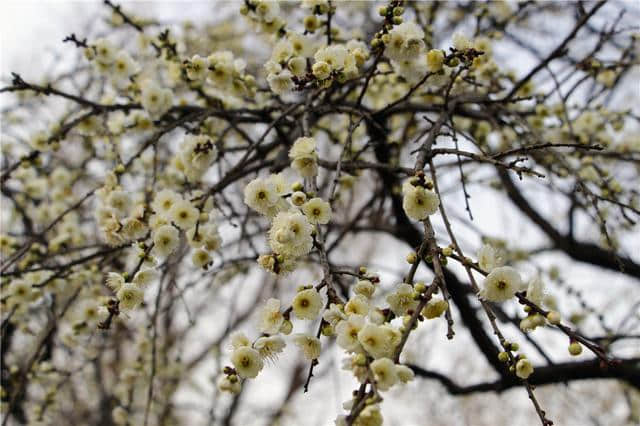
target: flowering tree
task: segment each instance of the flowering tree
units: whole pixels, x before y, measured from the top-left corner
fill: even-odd
[[[142,16],[140,6],[105,2],[99,13],[110,17],[83,34],[70,34],[59,47],[63,60],[39,81],[29,81],[16,70],[2,85],[2,365],[2,424],[172,425],[177,424],[327,424],[370,425],[398,424],[454,424],[554,424],[587,424],[580,404],[552,398],[576,392],[588,404],[608,403],[608,412],[586,413],[609,424],[638,421],[640,237],[638,232],[640,167],[637,8],[628,3],[387,2],[383,3],[307,0],[297,3],[255,0],[216,5],[242,15],[242,20],[169,23]],[[513,404],[479,399],[483,394],[511,390]],[[337,393],[343,408],[335,412],[326,392]],[[338,392],[327,375],[349,387]],[[425,397],[438,402],[426,414]],[[412,404],[398,414],[402,400]]]

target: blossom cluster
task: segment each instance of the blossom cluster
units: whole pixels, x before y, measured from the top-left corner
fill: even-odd
[[[247,184],[244,191],[244,203],[257,212],[268,217],[272,221],[268,234],[268,241],[273,253],[260,256],[258,261],[262,267],[276,274],[290,272],[295,266],[296,261],[305,256],[312,250],[316,231],[315,226],[326,225],[330,220],[332,211],[330,204],[319,197],[311,197],[309,193],[304,191],[304,186],[298,182],[288,185],[283,174],[273,174],[266,178],[256,178]],[[314,138],[302,137],[296,140],[289,153],[292,168],[305,178],[313,178],[317,173],[317,163],[316,142]]]

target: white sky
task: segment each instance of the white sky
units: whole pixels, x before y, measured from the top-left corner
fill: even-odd
[[[64,38],[74,32],[80,37],[86,32],[87,19],[81,19],[92,16],[102,19],[109,16],[102,1],[94,0],[0,0],[0,77],[5,80],[13,70],[19,73],[26,78],[32,78],[41,75],[40,68],[36,65],[44,63],[43,53],[47,48],[60,47]],[[114,1],[114,3],[122,5],[126,10],[138,12],[141,16],[152,16],[162,21],[182,20],[186,19],[201,20],[208,15],[213,19],[219,16],[221,2],[230,3],[234,1],[174,0],[150,1]]]

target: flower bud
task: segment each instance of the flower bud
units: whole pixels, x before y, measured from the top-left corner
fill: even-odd
[[[95,50],[91,47],[89,47],[84,49],[84,56],[89,60],[93,60],[95,57]]]
[[[292,332],[293,326],[291,321],[289,320],[285,320],[280,327],[280,332],[286,335],[288,335]]]
[[[532,319],[535,326],[541,326],[545,324],[545,319],[542,315],[538,314],[535,314]]]
[[[328,337],[333,335],[334,334],[334,330],[332,326],[329,324],[325,324],[322,328],[321,332],[323,333],[321,334]]]
[[[292,204],[299,207],[303,205],[305,203],[307,198],[305,193],[301,191],[295,191],[291,196],[291,200]]]
[[[549,322],[550,323],[556,325],[560,323],[561,319],[560,314],[556,311],[550,311],[547,315],[546,317]]]
[[[582,350],[582,348],[581,343],[573,341],[575,342],[571,342],[568,348],[569,353],[573,356],[577,356],[581,354]]]

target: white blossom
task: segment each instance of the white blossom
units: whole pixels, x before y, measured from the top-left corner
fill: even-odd
[[[312,226],[304,215],[298,212],[292,211],[278,213],[273,220],[271,228],[269,231],[269,243],[274,252],[282,254],[286,256],[299,257],[308,254],[312,248],[313,242],[311,235],[312,230]]]
[[[293,338],[295,345],[299,347],[302,351],[305,358],[309,360],[313,360],[318,358],[320,354],[321,350],[321,345],[319,339],[315,337],[304,334],[296,334]]]
[[[390,389],[398,380],[398,378],[394,362],[388,358],[380,358],[373,361],[370,366],[371,370],[373,372],[376,382],[377,389],[384,391]]]
[[[186,200],[180,200],[174,203],[169,211],[169,216],[172,222],[176,225],[182,229],[187,229],[195,225],[199,217],[199,210],[191,204],[193,203]]]
[[[389,295],[386,299],[391,309],[396,316],[403,316],[410,310],[415,309],[417,302],[413,297],[413,287],[410,285],[402,282],[397,288],[395,292]]]
[[[149,80],[142,84],[141,99],[141,103],[144,108],[152,119],[158,119],[163,115],[171,108],[172,104],[173,95],[170,89],[163,89],[154,82]]]
[[[525,380],[533,373],[534,369],[531,363],[527,358],[524,358],[519,360],[516,364],[516,375],[520,378]]]
[[[302,206],[302,210],[305,215],[311,224],[327,224],[331,217],[331,213],[332,213],[330,204],[320,198],[316,197],[309,200]]]
[[[438,195],[434,192],[425,188],[417,186],[406,191],[403,198],[403,208],[408,217],[415,220],[425,220],[428,216],[437,212],[440,203]]]
[[[366,324],[358,333],[358,340],[366,351],[374,358],[392,357],[396,346],[399,342],[400,338],[400,333],[394,328],[388,325],[382,325]]]
[[[358,339],[358,334],[365,324],[365,319],[362,315],[350,315],[348,319],[338,322],[336,326],[337,340],[338,345],[349,352],[354,352],[358,351],[362,348]]]
[[[411,59],[416,57],[421,53],[424,48],[424,32],[420,26],[414,22],[406,22],[396,26],[389,32],[390,40],[386,46],[385,53],[388,57],[394,60],[399,61]]]
[[[284,321],[284,317],[280,311],[280,300],[271,297],[265,304],[261,311],[260,316],[261,321],[260,322],[259,329],[262,333],[271,334],[275,334],[279,332],[281,326]]]
[[[156,229],[153,235],[154,245],[154,249],[161,257],[165,257],[172,253],[177,247],[179,243],[179,233],[177,229],[170,225],[163,225]]]
[[[272,181],[260,178],[256,178],[249,183],[245,188],[244,193],[244,200],[245,204],[254,210],[262,214],[267,215],[273,207],[275,207],[279,199],[279,197],[275,186]]]
[[[123,309],[131,310],[137,307],[143,300],[144,293],[143,292],[138,285],[131,283],[124,283],[121,287],[116,294],[116,296],[120,302],[119,307]]]
[[[231,360],[239,376],[246,378],[255,378],[263,368],[264,363],[258,351],[248,346],[243,346],[234,350],[231,356]]]
[[[297,293],[292,302],[293,311],[296,316],[301,319],[313,320],[316,319],[322,307],[322,299],[318,291],[313,288],[304,290]]]
[[[480,297],[486,300],[494,302],[503,302],[513,297],[517,291],[521,290],[522,284],[520,274],[514,268],[507,266],[494,268],[484,280],[482,288],[479,293]]]
[[[279,336],[269,336],[258,338],[254,344],[254,348],[258,350],[263,359],[274,361],[278,358],[278,354],[282,352],[285,346],[284,340]]]

